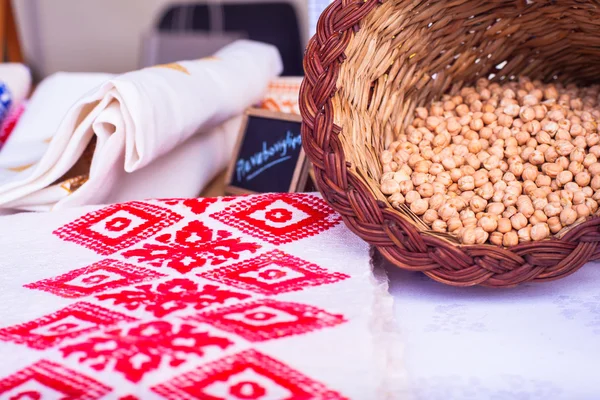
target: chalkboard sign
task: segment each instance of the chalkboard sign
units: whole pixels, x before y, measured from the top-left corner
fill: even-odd
[[[256,109],[251,109],[246,112],[232,162],[229,168],[227,176],[227,193],[232,194],[260,193],[271,192],[298,192],[303,190],[308,176],[308,164],[301,145],[301,118],[295,115]]]

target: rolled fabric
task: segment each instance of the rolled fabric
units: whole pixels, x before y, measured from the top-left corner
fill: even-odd
[[[243,112],[248,106],[258,103],[271,80],[281,72],[283,66],[275,46],[245,40],[233,43],[209,58],[193,61],[186,61],[143,69],[112,78],[78,101],[66,114],[42,157],[33,166],[11,167],[16,174],[3,178],[0,174],[0,207],[31,210],[45,210],[105,202],[109,198],[121,201],[137,198],[153,197],[144,190],[128,187],[130,195],[122,196],[118,193],[124,173],[133,173],[149,166],[181,145],[198,148],[198,153],[193,157],[188,156],[179,160],[161,160],[172,167],[169,173],[161,171],[172,187],[175,182],[180,189],[179,196],[194,196],[198,194],[199,182],[207,182],[215,175],[214,169],[199,172],[203,179],[192,182],[181,179],[183,172],[195,167],[180,160],[206,157],[223,169],[231,154],[234,138],[239,127],[239,120],[229,121]],[[153,173],[152,184],[145,183],[139,187],[151,187],[154,196],[172,196],[157,190],[162,184]],[[212,135],[223,135],[226,130],[228,138],[212,139]],[[204,139],[206,145],[201,146],[202,138],[191,138],[196,133]]]

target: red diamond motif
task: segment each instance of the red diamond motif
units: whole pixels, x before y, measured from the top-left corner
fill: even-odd
[[[53,278],[43,280],[26,285],[27,288],[41,290],[63,297],[70,298],[76,298],[88,296],[103,292],[107,290],[126,286],[164,277],[164,275],[154,271],[110,259],[106,259],[89,266],[71,271],[63,275]]]
[[[306,194],[293,194],[284,193],[252,196],[245,200],[237,203],[220,212],[211,215],[211,217],[233,227],[237,228],[245,233],[276,245],[284,244],[318,234],[334,226],[340,222],[341,216],[333,211],[323,200],[315,196]]]
[[[340,400],[346,398],[336,392],[329,390],[326,386],[305,376],[299,372],[272,358],[253,350],[249,350],[244,352],[212,362],[161,385],[151,388],[154,392],[168,399],[177,400],[193,400],[197,399],[210,400],[267,400],[271,399],[286,400],[305,399]]]
[[[13,342],[19,344],[24,344],[33,349],[43,350],[59,344],[66,339],[71,339],[123,321],[135,321],[135,319],[89,303],[79,302],[54,313],[26,323],[0,329],[0,340]]]
[[[340,273],[331,273],[316,265],[278,250],[274,250],[252,259],[205,273],[199,275],[200,277],[220,282],[238,288],[268,295],[273,295],[293,291],[298,291],[308,287],[332,283],[348,278],[350,276]]]
[[[345,318],[341,315],[332,314],[312,306],[296,303],[275,301],[270,299],[262,299],[248,303],[243,303],[200,314],[189,318],[211,324],[218,328],[238,335],[252,342],[257,342],[289,336],[302,334],[327,327],[335,326],[345,322]]]
[[[89,213],[74,221],[56,230],[54,234],[66,241],[73,242],[90,249],[101,255],[109,255],[133,245],[180,221],[183,217],[167,209],[152,204],[139,202],[131,202],[129,203],[117,204]]]
[[[86,376],[50,361],[42,360],[0,381],[0,398],[5,399],[17,400],[54,398],[59,399],[96,400],[111,392],[111,388],[100,383]]]

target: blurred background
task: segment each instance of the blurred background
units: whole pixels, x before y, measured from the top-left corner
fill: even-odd
[[[317,19],[330,0],[281,0],[277,1],[237,0],[199,2],[187,0],[12,0],[25,62],[31,67],[35,81],[59,71],[76,72],[101,72],[120,73],[136,69],[151,64],[180,59],[182,55],[189,57],[198,57],[211,54],[217,49],[234,40],[244,38],[262,41],[276,45],[281,52],[285,65],[284,76],[302,76],[302,54],[308,40],[314,32]]]

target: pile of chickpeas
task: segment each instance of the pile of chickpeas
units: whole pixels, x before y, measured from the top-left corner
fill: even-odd
[[[521,78],[501,85],[484,79],[477,80],[476,87],[463,87],[457,95],[446,95],[429,106],[416,108],[413,123],[380,155],[382,165],[381,190],[395,208],[408,207],[434,231],[453,234],[464,244],[491,244],[508,247],[523,242],[543,240],[597,213],[600,196],[600,138],[597,124],[600,120],[599,86],[580,88],[573,85],[548,84]]]

